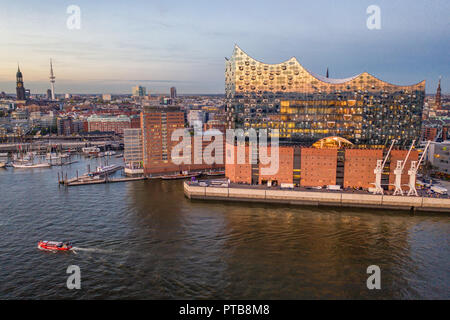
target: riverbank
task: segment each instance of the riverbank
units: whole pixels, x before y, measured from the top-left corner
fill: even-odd
[[[188,182],[184,182],[184,193],[186,197],[190,199],[213,200],[239,201],[244,202],[279,203],[293,205],[316,206],[350,207],[404,210],[434,212],[450,212],[450,199],[425,197],[416,197],[352,193],[325,191],[306,191],[284,190],[275,190],[267,188],[257,188],[233,186],[231,187],[209,186],[201,186],[195,183]]]

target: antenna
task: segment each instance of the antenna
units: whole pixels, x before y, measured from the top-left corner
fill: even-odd
[[[51,99],[54,100],[55,100],[55,94],[54,89],[55,77],[53,71],[52,63],[52,59],[50,57],[50,78],[49,76],[51,87]]]

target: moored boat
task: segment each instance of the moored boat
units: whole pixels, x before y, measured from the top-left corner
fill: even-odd
[[[15,168],[21,169],[38,168],[48,168],[52,166],[48,163],[39,163],[35,164],[31,163],[14,163],[11,165]]]
[[[54,153],[47,153],[46,158],[46,160],[57,160],[65,158],[68,158],[70,155],[66,153],[58,153],[60,154]]]
[[[55,160],[60,159],[60,155],[59,157],[56,153],[47,153],[46,158],[44,159],[49,160]]]
[[[22,155],[17,154],[13,156],[14,163],[15,162],[20,162],[25,163],[29,162],[33,160],[33,155],[29,153],[28,154]]]
[[[188,178],[197,177],[201,175],[201,173],[197,172],[193,173],[189,173],[185,171],[186,172],[180,173],[182,174],[165,175],[161,176],[161,179],[166,180],[184,179]]]
[[[83,147],[82,150],[83,153],[88,154],[93,154],[95,155],[99,153],[100,151],[101,150],[97,147]]]
[[[206,172],[206,175],[209,176],[220,176],[225,175],[225,171],[209,171],[211,172]]]
[[[97,167],[96,171],[92,172],[91,171],[88,175],[92,177],[93,176],[103,175],[107,174],[112,173],[119,170],[123,168],[123,166],[114,164],[113,165],[101,166]]]

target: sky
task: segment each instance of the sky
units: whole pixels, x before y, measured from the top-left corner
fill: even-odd
[[[268,63],[279,63],[295,56],[304,67],[314,73],[325,75],[328,66],[331,78],[345,78],[366,71],[388,82],[407,85],[426,80],[426,93],[435,93],[439,76],[442,76],[442,91],[450,94],[450,1],[446,0],[338,0],[216,1],[178,0],[164,1],[140,1],[24,0],[18,1],[0,0],[0,91],[15,93],[15,74],[19,62],[26,86],[32,93],[44,93],[49,87],[49,61],[52,57],[56,80],[55,93],[97,93],[130,94],[132,86],[143,85],[151,93],[169,93],[170,86],[175,86],[179,94],[224,93],[224,80],[225,57],[231,56],[235,43],[255,59]],[[366,23],[370,15],[365,12],[370,4],[380,7],[381,29],[369,30]],[[69,29],[66,24],[71,15],[66,10],[71,4],[80,7],[80,29]]]

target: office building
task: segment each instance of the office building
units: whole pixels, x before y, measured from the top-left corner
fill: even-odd
[[[57,127],[57,134],[60,135],[71,135],[73,132],[73,128],[72,119],[69,117],[58,117],[56,121]]]
[[[184,113],[178,106],[145,106],[141,115],[144,174],[148,176],[166,174],[180,173],[182,171],[187,171],[217,169],[224,169],[224,149],[225,141],[216,149],[212,152],[211,156],[222,160],[212,163],[207,163],[203,157],[200,159],[196,156],[204,154],[205,150],[220,132],[212,130],[199,136],[190,136],[189,146],[187,147],[188,156],[183,154],[189,160],[180,164],[172,158],[172,149],[182,141],[172,141],[172,135],[175,130],[180,129],[185,129]],[[193,141],[196,137],[200,139],[202,143],[197,144]],[[205,137],[210,134],[212,137]]]
[[[188,123],[190,127],[202,128],[204,121],[205,123],[206,116],[205,112],[202,110],[191,110],[188,112],[187,119]]]
[[[135,129],[124,129],[124,159],[126,166],[127,173],[134,174],[143,173],[143,159],[142,136],[142,131],[140,127]]]
[[[427,157],[430,163],[433,165],[434,169],[433,171],[444,178],[450,178],[450,140],[446,140],[442,142],[434,142],[430,144]]]
[[[142,97],[146,96],[146,88],[141,86],[136,86],[132,88],[132,96],[135,97]]]
[[[125,128],[126,129],[131,128],[131,121],[129,117],[125,115],[111,116],[102,116],[93,114],[87,118],[88,126],[88,131],[91,132],[95,131],[106,132],[113,132],[117,134],[123,134]]]
[[[175,87],[171,87],[170,90],[170,97],[171,99],[175,99],[177,96],[177,92]]]
[[[144,173],[148,175],[159,173],[179,171],[180,168],[171,161],[171,154],[172,148],[178,143],[171,141],[173,131],[184,128],[184,114],[179,107],[151,106],[145,106],[141,114],[141,123],[143,143],[143,151]]]

